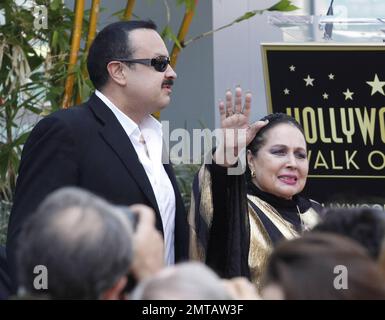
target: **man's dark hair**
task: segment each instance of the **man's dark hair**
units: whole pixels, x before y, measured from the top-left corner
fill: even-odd
[[[120,278],[127,274],[133,258],[132,245],[132,230],[128,221],[120,210],[98,197],[84,190],[70,187],[61,189],[48,196],[29,219],[24,223],[19,240],[17,253],[19,288],[29,294],[44,294],[54,299],[99,299],[103,292],[113,287]],[[48,272],[48,288],[44,290],[37,290],[33,284],[37,276],[34,272],[34,268],[40,265],[44,266]]]
[[[136,29],[147,29],[156,30],[157,28],[154,22],[150,21],[122,21],[113,23],[107,26],[97,34],[90,48],[87,61],[87,67],[90,78],[96,89],[101,90],[107,82],[109,75],[106,67],[113,58],[131,59],[133,55],[133,48],[129,38],[129,33]]]
[[[375,259],[377,259],[381,249],[381,245],[385,235],[385,215],[383,211],[367,208],[363,208],[361,209],[331,209],[327,210],[321,223],[314,228],[314,231],[334,233],[348,237],[359,243],[368,250],[369,254]]]

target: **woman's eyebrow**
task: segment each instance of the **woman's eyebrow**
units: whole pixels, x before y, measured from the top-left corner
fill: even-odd
[[[275,144],[277,145],[273,145],[269,148],[273,149],[271,148],[290,148],[286,145],[282,144]],[[296,147],[293,149],[297,150],[306,151],[306,149],[302,147]]]
[[[287,146],[282,144],[275,144],[277,145],[272,145],[271,148],[287,148]]]

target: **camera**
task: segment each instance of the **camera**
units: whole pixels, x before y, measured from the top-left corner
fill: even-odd
[[[128,206],[118,206],[119,209],[123,212],[130,222],[133,230],[135,231],[136,230],[139,218],[137,214],[136,214],[131,210],[130,210]]]
[[[125,214],[125,215],[128,219],[132,227],[132,229],[135,233],[138,224],[139,216],[136,214],[131,210],[130,210],[128,206],[123,206],[121,205],[117,207]],[[137,280],[132,273],[128,273],[127,276],[127,282],[125,287],[123,291],[125,294],[129,294],[135,287],[137,284]]]

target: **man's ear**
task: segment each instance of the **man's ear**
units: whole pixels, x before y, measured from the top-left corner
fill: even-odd
[[[122,291],[123,291],[125,287],[127,282],[127,277],[125,276],[120,277],[113,286],[105,291],[106,292],[102,293],[101,298],[103,300],[119,300],[122,295]]]
[[[108,73],[111,80],[119,85],[123,86],[126,85],[126,77],[123,64],[120,62],[114,61],[112,61],[108,63],[107,68]]]

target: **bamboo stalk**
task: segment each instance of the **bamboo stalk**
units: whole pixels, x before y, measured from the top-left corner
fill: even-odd
[[[62,108],[68,108],[70,105],[72,100],[74,80],[75,78],[73,72],[77,62],[78,54],[80,46],[82,26],[83,20],[85,0],[76,0],[75,11],[75,22],[73,28],[72,35],[71,48],[68,69],[68,74],[65,85],[65,90],[64,97],[62,105]]]
[[[100,0],[92,0],[88,33],[85,52],[84,51],[84,55],[87,55],[89,51],[91,45],[96,35],[96,30],[99,16],[100,6]],[[87,66],[85,60],[84,61],[82,68],[82,74],[84,79],[87,79],[89,76],[87,70]],[[76,100],[76,104],[80,104],[82,102],[82,98],[79,91],[78,91]]]
[[[92,4],[91,9],[89,27],[87,40],[86,49],[86,51],[84,52],[88,53],[90,47],[95,37],[96,33],[96,29],[99,16],[100,4],[100,0],[92,0]]]
[[[127,3],[123,17],[123,20],[130,20],[132,15],[133,9],[135,5],[135,0],[128,0]]]
[[[192,9],[188,8],[187,8],[178,33],[178,39],[179,43],[183,44],[183,42],[189,30],[195,11],[196,5],[197,7],[198,0],[194,0],[194,5]],[[171,66],[174,68],[176,65],[179,53],[180,53],[180,49],[175,43],[174,45],[171,54]]]

